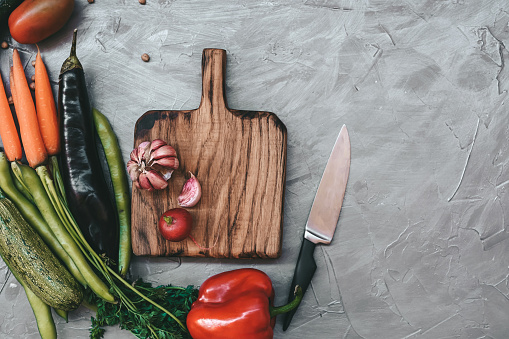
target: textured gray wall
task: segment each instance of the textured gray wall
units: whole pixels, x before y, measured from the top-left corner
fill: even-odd
[[[285,302],[307,215],[331,149],[342,124],[347,124],[353,145],[350,177],[338,227],[332,244],[316,248],[317,272],[289,331],[282,333],[280,321],[276,326],[275,338],[509,338],[509,259],[508,252],[509,120],[506,104],[509,86],[509,5],[506,0],[349,1],[343,0],[273,1],[180,1],[148,0],[144,7],[135,0],[98,0],[93,4],[78,0],[72,18],[62,31],[39,45],[55,85],[62,61],[67,57],[72,29],[79,28],[78,55],[85,69],[92,103],[109,117],[120,139],[125,161],[132,146],[135,120],[150,109],[193,109],[199,105],[201,87],[200,64],[202,48],[223,48],[227,50],[227,97],[231,108],[273,111],[288,127],[288,152],[283,251],[281,259],[251,261],[178,258],[136,258],[131,273],[155,283],[199,284],[211,275],[234,268],[257,266],[272,277],[279,305]],[[23,291],[0,260],[0,338],[38,338],[37,328]],[[92,313],[82,308],[71,313],[68,325],[58,319],[58,330],[61,338],[87,338]],[[12,49],[0,51],[0,70],[5,81]],[[20,46],[27,62],[35,57],[35,46]],[[112,328],[107,331],[106,338],[124,338],[128,333]],[[143,52],[151,55],[150,63],[141,62]]]

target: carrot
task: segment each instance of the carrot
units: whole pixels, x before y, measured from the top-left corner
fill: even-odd
[[[57,155],[60,150],[60,140],[57,116],[57,112],[54,98],[47,71],[41,57],[39,48],[37,45],[38,51],[35,64],[35,96],[37,116],[41,134],[43,139],[43,141],[49,156]]]
[[[20,141],[19,137],[9,105],[2,79],[0,74],[0,135],[7,158],[11,161],[19,160],[22,156],[22,150]]]
[[[11,95],[13,99],[14,105],[16,108],[16,103],[14,102],[17,98],[16,93],[14,82],[13,69],[12,65],[10,68],[10,83]]]
[[[34,168],[44,163],[47,159],[47,152],[39,128],[35,106],[26,80],[23,66],[20,59],[19,52],[14,48],[13,57],[13,75],[15,91],[15,97],[13,96],[14,103],[20,129],[21,138],[26,157],[30,166]]]

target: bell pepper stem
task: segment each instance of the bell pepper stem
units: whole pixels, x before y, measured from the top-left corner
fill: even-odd
[[[277,307],[273,307],[271,306],[269,310],[270,314],[271,319],[272,318],[280,314],[286,313],[296,308],[300,303],[303,297],[303,293],[302,288],[298,285],[297,285],[294,292],[295,298],[289,303],[285,305]]]

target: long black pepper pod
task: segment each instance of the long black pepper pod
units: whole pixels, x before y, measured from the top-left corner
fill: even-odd
[[[62,142],[62,148],[60,158],[61,173],[65,188],[68,206],[84,236],[93,249],[100,255],[104,254],[116,263],[118,256],[118,228],[116,208],[109,193],[96,146],[95,128],[85,80],[84,71],[76,55],[76,37],[77,33],[75,29],[70,55],[63,64],[59,78],[58,109],[60,120],[60,134]]]

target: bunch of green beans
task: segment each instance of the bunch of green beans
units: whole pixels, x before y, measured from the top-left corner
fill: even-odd
[[[128,288],[140,297],[171,317],[174,320],[186,331],[186,327],[177,317],[167,310],[141,293],[134,287],[126,281],[114,270],[105,263],[103,259],[91,247],[85,239],[72,215],[63,201],[60,197],[50,176],[43,172],[48,170],[43,167],[37,167],[38,176],[43,179],[42,183],[46,191],[49,192],[50,199],[62,222],[68,231],[79,246],[82,252],[107,282],[111,290],[120,300],[125,307],[131,311],[137,313],[136,305],[126,296],[118,286],[117,282]],[[88,286],[95,291],[94,286]],[[110,299],[102,298],[108,301]]]
[[[75,263],[63,247],[55,235],[37,207],[29,200],[16,187],[15,182],[21,183],[12,177],[8,160],[4,152],[0,152],[0,187],[18,209],[23,217],[36,231],[47,245],[51,248],[54,253],[64,264],[73,276],[84,286],[86,286],[85,280]]]
[[[99,277],[94,271],[92,267],[89,263],[90,259],[85,251],[83,246],[79,240],[79,235],[71,233],[67,225],[66,226],[63,212],[56,208],[60,205],[55,203],[56,194],[46,188],[45,181],[52,181],[45,166],[38,166],[37,171],[26,165],[20,164],[12,161],[11,165],[13,172],[18,180],[28,187],[34,199],[34,203],[46,221],[53,234],[77,267],[85,283],[89,288],[106,301],[115,302],[114,296],[109,292],[109,288]]]

